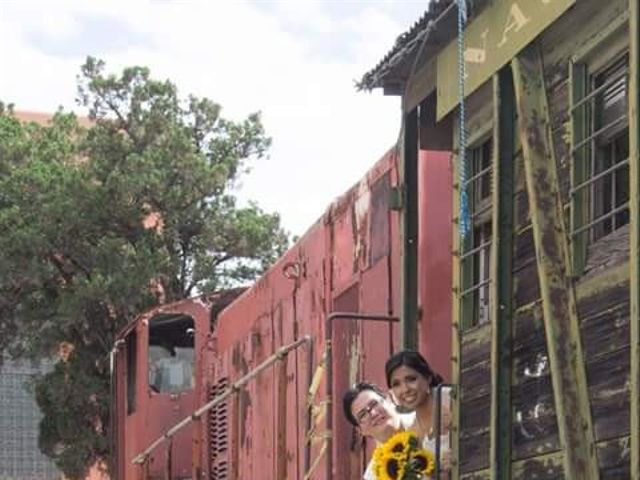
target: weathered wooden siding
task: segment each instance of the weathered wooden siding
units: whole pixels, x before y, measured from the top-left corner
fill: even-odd
[[[584,274],[575,279],[578,308],[595,436],[598,443],[598,455],[601,478],[627,478],[629,474],[628,438],[629,432],[629,284],[627,263],[629,248],[628,227],[624,227],[604,237],[588,247]],[[564,17],[544,33],[540,42],[544,45],[545,76],[557,169],[560,181],[563,206],[567,208],[570,202],[571,168],[572,163],[570,137],[569,63],[572,56],[597,45],[601,40],[602,32],[626,14],[627,2],[620,0],[609,2],[586,1],[577,3],[570,15]],[[624,27],[618,35],[611,37],[591,54],[589,61],[594,67],[606,64],[614,53],[624,48],[628,41]]]
[[[461,408],[460,461],[460,469],[463,473],[486,468],[489,464],[489,455],[490,437],[489,433],[490,409],[490,378],[491,373],[490,356],[490,325],[486,324],[474,329],[470,332],[464,333],[461,348],[461,382],[462,387]]]
[[[460,421],[460,447],[459,451],[460,473],[465,473],[484,469],[489,466],[490,437],[490,427],[491,357],[491,324],[486,324],[462,331],[460,384],[464,386],[461,390]],[[489,82],[468,98],[467,104],[469,140],[471,147],[491,136],[493,121],[492,90]],[[459,124],[457,118],[453,124]]]
[[[623,227],[590,246],[584,275],[574,279],[591,408],[601,478],[629,478],[629,419],[630,405],[629,384],[630,364],[628,252],[629,248],[629,228]],[[533,236],[521,152],[517,152],[515,165],[516,181],[513,203],[514,212],[513,249],[513,372],[512,385],[513,419],[512,442],[513,478],[563,479],[562,459],[549,365]],[[621,0],[606,2],[591,0],[579,2],[541,36],[547,96],[551,121],[551,134],[563,208],[567,211],[570,200],[572,155],[571,144],[569,63],[573,55],[598,39],[604,29],[626,12],[628,2]],[[462,333],[460,376],[461,381],[460,470],[464,480],[490,479],[488,467],[490,384],[490,349],[491,325],[485,325]],[[468,132],[478,131],[490,121],[491,90],[484,87],[468,98]],[[605,56],[621,48],[621,39],[612,39],[599,55]],[[592,61],[603,65],[606,59],[595,56]]]

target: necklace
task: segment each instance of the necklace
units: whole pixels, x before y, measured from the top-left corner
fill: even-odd
[[[423,425],[420,418],[419,412],[416,412],[416,421],[418,428],[419,433],[418,431],[420,437],[425,437],[430,440],[433,436],[433,426],[429,427]]]

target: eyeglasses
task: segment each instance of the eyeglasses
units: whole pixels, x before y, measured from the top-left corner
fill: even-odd
[[[356,414],[356,419],[359,424],[366,424],[370,422],[373,417],[373,411],[383,403],[376,399],[370,401],[367,405]]]

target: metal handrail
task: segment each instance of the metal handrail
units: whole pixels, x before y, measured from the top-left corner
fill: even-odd
[[[171,439],[175,434],[191,422],[199,419],[202,415],[223,402],[232,395],[239,392],[242,387],[277,361],[285,358],[288,353],[304,344],[311,343],[311,336],[305,336],[293,342],[280,348],[266,359],[254,369],[242,377],[225,390],[224,392],[201,407],[192,414],[176,424],[168,430],[143,451],[134,457],[131,463],[138,464],[144,464],[151,453],[160,445],[164,442]]]

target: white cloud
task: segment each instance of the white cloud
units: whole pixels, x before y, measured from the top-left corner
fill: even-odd
[[[16,102],[18,108],[47,111],[61,105],[74,109],[75,77],[87,53],[104,59],[109,69],[117,70],[128,64],[148,65],[155,76],[172,78],[185,96],[188,92],[209,97],[223,105],[223,114],[238,118],[260,109],[268,132],[275,139],[270,159],[254,166],[251,174],[243,179],[241,197],[255,200],[267,210],[280,212],[285,226],[295,234],[303,233],[324,211],[333,198],[355,183],[397,139],[399,124],[399,99],[356,92],[352,83],[383,56],[406,26],[387,3],[350,4],[346,14],[334,11],[337,4],[309,0],[257,3],[222,1],[90,1],[41,2],[4,2],[0,18],[0,55],[5,69],[0,79],[0,100]],[[52,42],[78,41],[68,56],[51,54],[34,44],[33,33]],[[109,19],[110,32],[85,32],[87,19]],[[131,38],[130,46],[114,51],[109,42],[117,35],[119,40]],[[421,2],[405,7],[414,9],[417,18],[425,4]],[[85,44],[98,49],[77,54]],[[99,30],[101,22],[92,21],[93,28]]]

